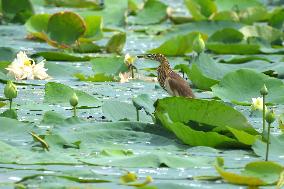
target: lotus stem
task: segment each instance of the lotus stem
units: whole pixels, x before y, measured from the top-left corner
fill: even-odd
[[[262,116],[263,118],[263,125],[262,136],[263,140],[265,138],[264,135],[266,124],[265,117],[266,113],[265,106],[265,95],[261,95],[263,96],[263,112],[262,110],[263,114]]]
[[[9,108],[11,111],[12,107],[12,101],[14,100],[10,99],[9,100],[10,104]]]
[[[75,105],[73,108],[73,117],[77,117],[77,109]]]
[[[134,69],[132,65],[131,67],[131,76],[133,80],[134,78]]]
[[[270,140],[270,133],[271,125],[269,122],[268,127],[267,141],[266,152],[266,156],[265,161],[268,161],[269,152]]]
[[[136,109],[137,121],[139,122],[140,121],[139,114],[139,109],[137,107]]]

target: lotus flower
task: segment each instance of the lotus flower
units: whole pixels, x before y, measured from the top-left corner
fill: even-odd
[[[255,110],[259,111],[262,111],[263,109],[263,98],[262,97],[258,97],[256,98],[252,98],[252,102],[251,109],[253,111],[257,111]],[[266,105],[265,107],[265,111],[267,109]]]
[[[40,62],[36,64],[35,64],[34,60],[28,57],[25,52],[21,51],[17,54],[17,56],[13,61],[13,62],[5,69],[9,71],[8,74],[9,75],[13,76],[17,80],[25,80],[23,79],[32,80],[37,79],[41,80],[50,79],[52,78],[46,73],[47,69],[45,67],[44,69],[45,60],[43,60]]]

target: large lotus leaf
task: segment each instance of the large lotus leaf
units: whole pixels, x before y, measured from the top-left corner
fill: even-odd
[[[253,24],[255,22],[265,21],[269,19],[270,15],[268,11],[265,7],[258,6],[256,7],[250,7],[244,10],[241,10],[239,13],[240,22],[247,24]]]
[[[87,73],[83,67],[75,68],[74,65],[70,64],[66,64],[62,63],[60,64],[53,62],[46,62],[45,67],[46,68],[48,69],[47,72],[52,78],[65,78],[65,79],[69,78],[69,79],[73,78],[74,74],[75,74],[79,72],[83,72],[85,71]],[[91,73],[92,71],[90,70],[89,72]]]
[[[49,14],[37,14],[30,17],[25,24],[25,26],[27,30],[27,32],[33,36],[44,40],[44,34],[47,30],[48,22],[51,15]]]
[[[208,43],[213,42],[230,43],[238,43],[242,41],[244,37],[244,35],[240,32],[237,30],[233,28],[225,28],[217,31],[208,38]]]
[[[66,164],[78,164],[78,162],[74,157],[66,155],[60,152],[56,152],[50,153],[51,152],[43,153],[45,152],[39,153],[33,153],[29,150],[25,150],[20,148],[20,146],[16,147],[0,141],[1,146],[0,149],[1,154],[0,158],[0,162],[2,163],[11,164],[15,163],[18,164]],[[32,142],[32,138],[30,136],[31,140],[29,141],[25,141],[28,142]],[[30,135],[27,132],[26,135]]]
[[[148,114],[153,114],[155,110],[154,105],[153,107],[154,102],[150,97],[148,94],[141,94],[136,97],[132,99],[133,104],[136,108],[140,109],[144,109]]]
[[[73,1],[67,0],[45,0],[46,3],[52,5],[54,5],[58,7],[68,7],[81,8],[85,8],[100,9],[101,7],[98,3],[97,1],[89,0],[71,0]]]
[[[156,106],[155,117],[162,122],[163,125],[167,125],[169,121],[164,118],[165,114],[168,115],[170,121],[174,123],[178,122],[188,124],[190,125],[192,121],[201,124],[195,128],[198,130],[203,128],[203,126],[206,131],[206,125],[212,128],[218,128],[223,130],[227,130],[227,126],[245,131],[252,134],[257,134],[257,133],[248,122],[246,118],[239,112],[232,107],[221,102],[213,100],[212,101],[199,99],[191,99],[179,97],[172,97],[168,98],[161,99],[156,102]]]
[[[103,113],[106,117],[108,119],[112,121],[118,121],[123,120],[136,121],[137,119],[137,114],[135,106],[131,104],[123,102],[117,101],[107,101],[102,105],[102,109]],[[151,122],[151,120],[150,118],[146,116],[145,112],[140,111],[139,114],[139,121],[146,122]]]
[[[4,18],[8,20],[8,21],[22,23],[22,24],[26,22],[26,20],[28,20],[30,16],[32,16],[34,13],[33,7],[30,1],[31,0],[20,0],[22,1],[14,0],[2,0],[2,11]]]
[[[59,104],[65,104],[65,105],[69,104],[69,100],[75,91],[76,95],[77,94],[79,101],[79,106],[96,107],[102,104],[101,103],[98,99],[82,91],[78,90],[76,90],[66,85],[58,83],[52,82],[50,82],[45,85],[45,93],[44,100],[46,103]]]
[[[251,7],[259,6],[263,6],[263,4],[259,2],[261,1],[255,0],[229,0],[231,1],[223,0],[215,0],[216,3],[218,8],[218,11],[237,10],[242,10]]]
[[[254,26],[244,26],[244,27],[240,29],[240,33],[241,32],[244,34],[245,38],[252,37],[259,37],[264,39],[271,43],[272,42],[279,40],[281,39],[283,35],[281,31],[277,29],[273,28],[269,26],[260,26],[256,25]]]
[[[206,146],[218,148],[235,147],[243,147],[245,146],[239,143],[234,139],[228,137],[224,135],[220,134],[216,132],[206,132],[192,129],[189,123],[189,126],[179,122],[171,122],[173,121],[167,119],[167,116],[163,115],[160,115],[159,118],[162,122],[164,126],[172,131],[182,142],[191,146]]]
[[[126,22],[125,19],[125,15],[128,9],[128,0],[120,0],[119,3],[114,3],[113,0],[104,0],[105,4],[104,9],[97,11],[81,9],[74,11],[76,12],[80,15],[84,17],[89,16],[102,16],[104,25],[104,27],[108,28],[115,27],[119,27],[124,26]]]
[[[118,76],[120,72],[124,72],[128,71],[128,68],[124,62],[124,58],[122,57],[102,57],[98,58],[95,58],[91,60],[92,66],[93,66],[93,70],[95,73],[96,74],[102,73],[106,75]]]
[[[187,144],[195,146],[196,145],[216,147],[244,147],[245,142],[241,140],[238,141],[234,139],[218,133],[220,131],[224,132],[225,131],[230,132],[227,126],[242,130],[252,134],[258,134],[250,125],[242,114],[233,108],[223,103],[216,101],[212,101],[196,99],[189,99],[178,97],[176,97],[162,99],[157,101],[155,115],[156,119],[165,127],[176,134],[177,137]],[[240,139],[240,136],[235,138]],[[206,140],[202,139],[206,138]]]
[[[185,0],[184,2],[187,8],[188,9],[195,20],[205,20],[209,18],[212,14],[217,12],[217,7],[215,2],[211,0]]]
[[[197,166],[204,166],[212,164],[212,160],[209,159],[211,158],[201,157],[187,157],[179,156],[171,154],[163,153],[158,153],[154,154],[138,155],[127,157],[117,157],[96,159],[83,161],[89,164],[96,165],[108,165],[119,167],[143,167],[156,168],[160,167],[181,168],[191,168]]]
[[[79,73],[77,73],[73,75],[75,76],[75,77],[81,81],[99,82],[104,82],[117,81],[114,76],[108,75],[103,74],[105,73],[99,73],[94,75],[88,76],[84,76],[86,75]]]
[[[239,29],[245,25],[242,24],[237,22],[229,21],[213,21],[215,22],[209,21],[197,21],[199,22],[194,22],[183,24],[177,25],[175,26],[164,35],[168,38],[178,35],[183,35],[187,34],[191,32],[195,32],[197,31],[208,35],[209,36],[216,32],[216,31],[221,30],[227,28]]]
[[[145,25],[152,24],[156,24],[160,23],[166,19],[167,17],[167,13],[166,11],[167,7],[168,6],[158,0],[147,0],[145,4],[144,5],[143,9],[139,12],[137,14],[134,18],[133,23],[136,24]]]
[[[102,38],[103,38],[103,34],[102,29],[103,25],[103,21],[101,16],[91,15],[83,17],[86,24],[86,30],[83,36],[83,38],[87,38],[89,40],[98,40]]]
[[[84,33],[86,30],[86,24],[81,16],[75,13],[65,11],[67,12],[61,12],[53,14],[49,19],[47,27],[47,34],[50,40],[54,41],[59,44],[62,45],[71,45],[75,43]]]
[[[264,161],[255,161],[257,162],[252,162],[247,164],[242,172],[239,174],[227,171],[224,170],[220,165],[216,165],[215,167],[218,172],[222,177],[225,180],[230,183],[235,184],[241,185],[256,186],[274,184],[278,181],[280,174],[283,171],[284,167],[274,162]]]
[[[8,47],[0,47],[0,62],[4,61],[8,61],[10,62],[15,58],[16,54],[16,50]],[[0,66],[1,68],[1,64]]]
[[[260,72],[262,72],[270,70],[274,70],[273,65],[266,62],[256,61],[249,62],[241,64],[227,64],[219,63],[208,55],[204,53],[202,53],[193,62],[191,68],[187,73],[192,82],[197,88],[205,90],[211,90],[210,88],[214,85],[218,83],[225,75],[233,71],[238,70],[242,68],[249,68],[254,69]]]
[[[260,46],[257,44],[250,44],[246,43],[243,41],[244,35],[239,31],[233,28],[226,28],[219,30],[214,33],[210,36],[206,45],[207,48],[212,51],[219,54],[256,54],[260,52]]]
[[[271,16],[268,22],[269,24],[270,25],[275,28],[280,29],[284,28],[283,27],[284,19],[284,9],[282,8],[275,8],[271,14]]]
[[[278,79],[270,77],[266,75],[261,73],[257,73],[256,71],[248,69],[242,69],[229,73],[223,77],[219,84],[212,87],[212,90],[215,95],[225,101],[230,101],[234,103],[244,103],[251,104],[251,99],[260,96],[259,90],[261,89],[264,84],[267,86],[269,92],[266,98],[266,102],[271,103],[284,103],[284,96],[282,95],[284,92],[284,85],[282,81]]]
[[[89,61],[91,57],[82,55],[68,53],[64,52],[56,51],[40,51],[42,52],[38,52],[32,55],[33,59],[35,57],[43,57],[45,60],[50,61],[65,61],[72,62],[85,61]]]
[[[283,162],[284,152],[282,148],[280,147],[284,145],[284,135],[282,134],[278,136],[275,136],[271,135],[270,138],[269,157],[268,156],[269,160],[277,161],[279,162]],[[255,154],[265,159],[266,155],[266,148],[267,144],[264,142],[260,140],[257,140],[252,146],[252,148]]]
[[[215,14],[211,17],[212,20],[217,21],[233,21],[238,22],[239,20],[238,14],[234,11],[222,11],[220,12],[219,12]]]
[[[215,53],[220,54],[258,54],[262,51],[260,51],[260,46],[257,44],[253,44],[235,43],[231,44],[217,43],[213,42],[215,43],[207,43],[206,46],[207,48]]]
[[[164,42],[163,44],[156,48],[152,49],[147,52],[151,53],[159,53],[170,56],[181,56],[192,51],[192,47],[193,41],[198,34],[197,32],[193,32],[185,35],[178,35]]]
[[[106,46],[106,48],[107,52],[111,53],[115,53],[120,54],[122,51],[126,42],[126,33],[121,32],[121,33],[116,34],[111,37]]]

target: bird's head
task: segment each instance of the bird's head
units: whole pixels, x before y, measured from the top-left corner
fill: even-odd
[[[142,55],[137,55],[137,58],[141,58],[153,60],[157,61],[161,63],[166,63],[168,62],[166,58],[163,54],[144,54]]]

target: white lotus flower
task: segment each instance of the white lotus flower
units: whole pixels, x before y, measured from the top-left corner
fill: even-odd
[[[121,73],[120,71],[119,75],[120,79],[120,83],[124,83],[129,82],[130,77],[129,79],[129,77],[130,73],[128,72]]]
[[[253,111],[259,110],[257,111],[263,111],[263,99],[262,97],[258,97],[256,98],[252,98],[252,102],[251,109]],[[265,110],[267,110],[267,108],[265,105]]]
[[[47,79],[51,79],[51,77],[46,73],[47,69],[44,68],[45,60],[43,60],[37,64],[35,64],[34,60],[28,57],[25,52],[21,51],[17,54],[17,56],[13,61],[13,62],[5,69],[9,71],[8,74],[13,76],[17,80],[22,80],[26,79],[31,80],[38,79],[42,80]]]

